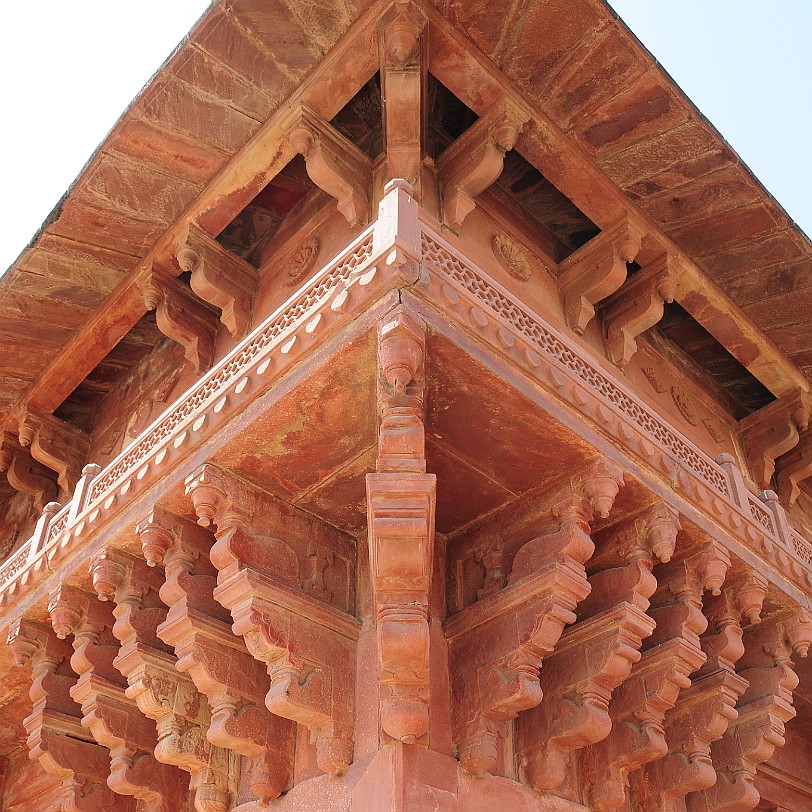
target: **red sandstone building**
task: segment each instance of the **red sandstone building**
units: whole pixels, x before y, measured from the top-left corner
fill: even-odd
[[[812,467],[809,242],[601,0],[326,2],[232,0],[214,4],[117,125],[32,244],[0,282],[3,346],[0,542],[0,744],[3,812],[511,811],[682,812],[812,809],[812,616]]]

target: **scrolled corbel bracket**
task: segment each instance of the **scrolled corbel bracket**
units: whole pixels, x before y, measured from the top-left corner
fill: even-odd
[[[257,273],[248,263],[232,254],[211,237],[193,226],[189,226],[181,236],[176,251],[176,260],[182,271],[191,273],[190,283],[193,291],[204,301],[222,310],[220,320],[227,328],[233,337],[239,339],[246,335],[250,327],[252,307],[258,283]]]
[[[778,494],[782,502],[790,506],[794,505],[800,494],[800,486],[803,481],[812,477],[812,430],[808,430],[800,432],[798,444],[790,451],[781,456],[776,462],[776,474]]]
[[[625,217],[603,231],[560,263],[558,283],[564,300],[564,313],[567,323],[576,334],[581,335],[595,315],[595,306],[619,289],[627,278],[627,264],[633,261],[639,253],[647,230]]]
[[[28,449],[23,448],[9,432],[4,432],[0,448],[2,452],[2,466],[5,470],[8,482],[16,491],[28,494],[33,497],[35,507],[40,512],[44,511],[46,505],[55,501],[58,493],[58,487],[55,475],[53,471],[33,458]]]
[[[611,361],[621,368],[625,368],[637,350],[636,338],[659,322],[663,315],[665,303],[672,303],[676,295],[679,279],[682,273],[682,265],[674,254],[666,253],[631,277],[603,305],[601,311],[607,353]]]
[[[475,198],[497,180],[503,169],[505,154],[514,147],[524,126],[531,118],[529,112],[513,100],[506,98],[496,102],[469,128],[440,155],[436,163],[437,175],[441,191],[443,224],[453,231],[458,231],[466,218],[476,206]]]
[[[214,360],[214,345],[216,334],[216,325],[214,312],[181,283],[165,272],[153,267],[142,282],[141,287],[146,309],[156,311],[156,322],[161,333],[182,346],[186,359],[198,374],[208,369]]]
[[[776,459],[783,455],[790,457],[789,452],[798,445],[801,434],[809,429],[812,400],[809,394],[797,388],[739,421],[738,427],[753,477],[760,488],[769,488],[776,466]],[[788,458],[783,477],[783,495],[791,497],[793,492],[791,464]],[[796,481],[800,471],[795,471]]]
[[[346,138],[314,111],[304,105],[299,105],[291,110],[279,124],[294,152],[304,157],[308,175],[315,185],[337,200],[339,210],[353,228],[361,228],[370,220],[370,194],[372,179],[372,165],[370,159]]]

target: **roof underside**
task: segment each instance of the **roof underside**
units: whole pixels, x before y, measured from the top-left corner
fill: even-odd
[[[0,365],[0,424],[58,354],[76,337],[115,289],[126,282],[235,155],[255,137],[262,126],[372,4],[365,0],[233,0],[213,4],[186,40],[127,111],[30,246],[0,282],[0,332],[5,350]],[[540,114],[545,115],[751,318],[753,322],[812,379],[812,245],[606,4],[598,0],[435,0],[434,4],[459,32],[470,49],[478,50]],[[554,236],[565,244],[593,224],[577,210],[564,213],[566,228]],[[370,76],[368,52],[346,69]],[[440,59],[430,38],[429,61]]]

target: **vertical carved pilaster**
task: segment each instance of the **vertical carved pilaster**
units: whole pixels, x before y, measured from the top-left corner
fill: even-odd
[[[602,319],[606,340],[607,354],[612,362],[621,368],[625,367],[637,351],[637,337],[660,321],[664,312],[664,304],[673,302],[682,269],[676,257],[671,254],[664,254],[628,280],[602,307]]]
[[[582,334],[594,316],[596,304],[618,290],[627,277],[627,263],[632,262],[640,251],[643,234],[640,228],[624,219],[599,234],[560,263],[559,286],[564,299],[564,314],[571,329],[578,334]]]
[[[258,281],[256,270],[246,262],[227,250],[214,239],[195,228],[189,227],[179,243],[176,253],[177,262],[182,271],[191,273],[190,283],[193,290],[202,300],[222,310],[220,319],[234,338],[239,339],[246,335],[250,326],[252,308]]]
[[[420,199],[421,137],[422,116],[421,99],[423,79],[422,63],[423,43],[420,37],[426,21],[415,5],[400,0],[389,9],[380,21],[378,30],[385,137],[387,162],[385,181],[397,178],[405,179],[414,188],[416,197]]]
[[[271,682],[264,701],[270,714],[302,724],[309,729],[315,742],[318,767],[330,775],[341,775],[352,761],[355,683],[355,645],[358,635],[358,621],[323,599],[350,607],[334,589],[316,590],[319,579],[306,581],[302,590],[300,557],[307,561],[332,558],[335,566],[343,555],[339,533],[291,507],[258,493],[214,466],[204,465],[185,481],[201,526],[217,526],[210,557],[218,572],[214,598],[231,612],[234,633],[242,636],[251,655],[265,666]],[[353,567],[347,565],[339,582],[346,582]],[[156,550],[162,545],[151,542]]]
[[[81,475],[82,468],[86,462],[90,446],[90,438],[86,433],[51,415],[28,406],[22,415],[19,427],[19,438],[21,446],[30,449],[32,457],[56,473],[58,483],[66,493],[72,493]]]
[[[607,739],[613,723],[609,712],[609,702],[615,689],[628,677],[633,665],[639,662],[641,642],[653,632],[655,623],[645,614],[658,583],[652,573],[655,556],[667,562],[673,554],[680,525],[677,515],[662,503],[629,527],[616,530],[616,540],[626,566],[601,571],[589,577],[590,593],[578,608],[579,620],[563,634],[552,655],[546,659],[540,682],[544,697],[541,704],[518,719],[517,750],[525,774],[532,785],[539,789],[552,790],[562,783],[573,751]],[[602,751],[600,763],[607,768],[607,781],[622,779],[622,767],[616,762],[627,754],[614,752],[610,746]]]
[[[398,308],[386,317],[379,328],[378,344],[380,429],[376,473],[367,475],[368,525],[374,600],[377,623],[380,690],[380,718],[383,731],[396,740],[411,742],[423,741],[429,726],[429,593],[433,563],[434,523],[436,478],[425,472],[425,444],[423,420],[423,395],[425,328],[402,308]]]
[[[164,582],[164,573],[118,551],[107,550],[95,558],[91,565],[94,587],[101,600],[115,600],[113,634],[120,643],[119,652],[112,664],[127,680],[126,698],[135,701],[141,713],[156,723],[158,741],[153,754],[159,763],[177,767],[190,775],[189,788],[193,793],[196,812],[229,812],[233,798],[230,777],[237,766],[228,752],[209,743],[206,735],[210,722],[209,708],[187,676],[178,672],[174,652],[158,638],[157,629],[166,618],[167,612],[159,597],[159,590]]]
[[[529,113],[517,105],[513,100],[506,98],[495,103],[470,127],[455,141],[445,149],[436,162],[437,175],[441,191],[443,224],[456,231],[460,229],[466,217],[476,207],[475,198],[497,180],[503,169],[505,154],[514,147],[524,125],[530,118]]]
[[[292,729],[289,722],[269,713],[263,702],[267,682],[262,665],[251,656],[241,639],[235,636],[230,627],[230,615],[213,597],[217,573],[208,557],[213,540],[211,533],[158,509],[139,525],[142,539],[154,546],[156,536],[164,536],[162,559],[165,570],[165,582],[160,588],[160,597],[169,608],[166,618],[156,631],[161,640],[172,646],[178,659],[176,667],[182,673],[188,673],[199,692],[207,698],[211,711],[211,722],[206,737],[215,746],[231,750],[249,759],[251,791],[261,803],[267,804],[290,786],[292,771]]]
[[[594,551],[589,524],[593,511],[607,517],[624,478],[620,470],[603,459],[590,467],[583,476],[574,477],[556,497],[558,529],[530,540],[517,551],[506,587],[480,599],[446,621],[444,630],[449,641],[452,699],[452,729],[462,767],[478,776],[496,768],[500,743],[507,733],[507,723],[543,700],[539,677],[542,662],[552,653],[566,625],[575,621],[574,608],[590,592],[584,565]]]
[[[116,812],[135,812],[132,799],[117,795],[108,787],[106,780],[110,770],[109,753],[105,748],[86,740],[87,735],[81,723],[81,711],[70,695],[70,689],[76,681],[76,676],[69,666],[72,650],[69,643],[58,638],[50,627],[23,617],[12,625],[8,639],[16,665],[31,665],[32,679],[30,694],[33,705],[32,713],[22,722],[28,734],[27,742],[30,757],[37,760],[47,773],[61,779],[61,812],[96,812],[100,809]]]
[[[754,480],[761,488],[769,488],[775,469],[775,461],[780,456],[786,454],[799,443],[799,432],[805,432],[809,426],[810,416],[810,407],[809,396],[800,390],[796,390],[781,397],[739,421],[740,435]]]
[[[712,746],[713,763],[717,773],[716,784],[688,798],[688,812],[749,812],[758,806],[760,797],[755,785],[758,766],[771,758],[776,748],[784,745],[784,725],[795,716],[792,693],[799,683],[792,660],[793,655],[805,657],[812,642],[812,617],[806,609],[792,609],[783,611],[746,630],[743,643],[744,654],[739,663],[738,675],[749,684],[738,702],[738,718],[732,722],[724,736]],[[764,581],[758,574],[752,573],[757,581]],[[761,583],[755,587],[760,591]]]
[[[370,195],[372,176],[372,165],[370,159],[333,127],[308,107],[301,105],[292,109],[281,125],[294,151],[304,157],[308,175],[315,185],[336,199],[340,211],[352,227],[361,227],[368,222],[371,210]]]
[[[51,596],[48,608],[53,628],[60,640],[72,635],[74,652],[70,662],[79,679],[70,689],[70,696],[81,705],[83,726],[89,729],[96,741],[109,750],[110,765],[107,785],[120,795],[134,797],[157,812],[174,812],[183,802],[185,795],[179,771],[157,762],[153,755],[157,740],[154,726],[125,695],[127,682],[112,664],[118,652],[118,641],[112,636],[113,614],[109,607],[77,589],[62,584]]]
[[[214,313],[180,282],[154,267],[143,287],[144,302],[148,310],[156,310],[156,320],[158,328],[163,334],[183,347],[186,360],[191,364],[196,373],[200,374],[211,366],[214,358],[214,344],[216,333],[216,325]]]

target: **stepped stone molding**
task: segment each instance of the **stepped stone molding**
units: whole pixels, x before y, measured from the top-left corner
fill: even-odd
[[[211,367],[214,357],[214,345],[216,334],[216,326],[213,312],[187,288],[169,274],[157,268],[153,268],[142,284],[144,302],[147,310],[155,310],[158,329],[166,336],[183,347],[186,360],[198,375]]]
[[[370,194],[372,181],[372,164],[369,158],[330,124],[306,105],[300,105],[291,110],[279,124],[294,152],[304,157],[308,174],[313,183],[336,200],[338,209],[352,227],[362,228],[368,223],[371,212]]]
[[[241,339],[247,334],[250,327],[252,309],[258,282],[257,272],[251,265],[233,254],[208,235],[193,227],[189,227],[181,238],[176,251],[176,259],[181,271],[191,273],[190,283],[193,291],[204,301],[220,309],[221,313],[220,321],[224,324],[234,338]]]
[[[70,689],[77,680],[69,665],[72,649],[67,640],[60,640],[50,627],[23,616],[12,624],[8,639],[16,665],[31,665],[32,681],[29,693],[33,706],[31,714],[22,721],[26,731],[30,758],[37,760],[46,773],[61,780],[61,812],[95,812],[100,809],[116,812],[135,812],[134,799],[115,794],[106,783],[111,768],[108,749],[88,741],[79,706],[70,696]]]
[[[559,529],[526,542],[516,554],[506,587],[480,599],[444,622],[444,629],[449,643],[452,701],[452,730],[462,767],[477,776],[493,770],[497,765],[500,743],[507,733],[507,723],[542,702],[539,674],[543,662],[554,650],[566,625],[575,622],[574,607],[590,593],[584,565],[594,551],[589,522],[594,512],[607,517],[623,481],[622,471],[601,458],[568,484],[554,509]]]
[[[33,458],[56,473],[58,484],[67,493],[72,493],[80,477],[90,449],[90,439],[87,434],[54,416],[27,405],[21,417],[19,425],[19,443],[24,448],[29,448]]]
[[[436,477],[426,473],[424,423],[425,328],[402,305],[384,317],[378,328],[378,406],[381,417],[375,473],[366,476],[367,506],[372,586],[377,625],[381,727],[388,736],[406,743],[424,742],[429,728],[429,598],[434,557],[434,522],[436,499]]]
[[[289,723],[268,713],[263,703],[267,680],[261,667],[231,631],[229,614],[212,596],[216,583],[216,572],[208,557],[214,539],[212,534],[156,506],[139,524],[137,530],[148,565],[163,564],[166,579],[159,589],[160,598],[169,608],[166,618],[155,630],[158,637],[173,648],[177,657],[176,669],[190,676],[197,689],[209,702],[212,717],[206,736],[214,746],[233,751],[249,759],[250,786],[255,798],[266,805],[290,786],[292,777],[292,731]]]
[[[800,438],[799,433],[807,431],[810,419],[810,396],[800,390],[794,390],[739,421],[740,436],[746,453],[751,472],[757,484],[763,488],[769,488],[775,471],[776,459],[790,451],[798,444]]]
[[[355,645],[360,631],[357,619],[303,591],[292,567],[295,555],[284,539],[291,537],[285,527],[292,510],[282,511],[277,500],[264,500],[226,472],[206,464],[187,479],[187,489],[202,526],[216,525],[215,542],[210,557],[218,572],[214,598],[231,612],[233,632],[243,637],[249,652],[266,667],[271,683],[264,700],[269,713],[302,724],[310,730],[316,742],[318,768],[333,776],[343,773],[352,760],[355,686]],[[269,546],[265,554],[253,540],[261,535]],[[276,528],[271,534],[263,530],[263,526]]]
[[[69,663],[79,678],[70,689],[70,695],[81,707],[83,727],[89,729],[97,743],[109,750],[110,766],[106,784],[118,794],[133,797],[155,812],[174,812],[184,801],[185,793],[179,772],[155,760],[153,752],[157,744],[155,727],[125,695],[127,681],[112,665],[119,649],[118,641],[112,635],[113,615],[109,606],[99,602],[95,597],[63,584],[51,596],[48,609],[54,631],[60,640],[73,636],[73,654]]]
[[[126,697],[135,703],[142,714],[156,723],[158,743],[153,751],[157,762],[179,768],[190,775],[188,784],[197,812],[228,812],[233,794],[232,777],[236,770],[235,760],[226,750],[211,746],[207,739],[210,717],[207,705],[188,678],[177,670],[174,652],[157,636],[157,630],[166,618],[168,612],[158,593],[165,580],[163,569],[148,567],[145,562],[122,551],[108,548],[96,555],[91,562],[92,583],[99,600],[115,602],[113,634],[121,646],[112,664],[127,680]]]
[[[502,171],[505,153],[513,149],[524,125],[532,116],[513,99],[505,98],[492,104],[490,108],[440,155],[435,163],[441,195],[443,224],[454,231],[458,231],[466,218],[476,206],[475,198],[497,180]]]
[[[601,316],[606,340],[607,356],[623,370],[637,351],[637,337],[660,321],[664,312],[664,304],[673,302],[682,268],[677,258],[671,254],[665,254],[628,279],[616,293],[604,302],[601,308]]]
[[[560,263],[558,282],[564,301],[564,311],[567,324],[577,335],[582,335],[595,314],[595,306],[619,289],[627,277],[627,264],[633,261],[640,251],[642,240],[645,234],[642,229],[625,218],[599,234]]]
[[[806,657],[812,641],[812,615],[805,609],[796,608],[782,610],[758,625],[750,626],[745,634],[738,674],[748,685],[737,705],[738,718],[732,721],[724,735],[712,745],[713,764],[717,774],[716,781],[711,787],[688,798],[688,812],[751,812],[759,804],[760,796],[755,784],[758,766],[771,758],[776,748],[783,746],[785,725],[796,713],[793,704],[793,693],[799,681],[794,669],[793,656]]]

